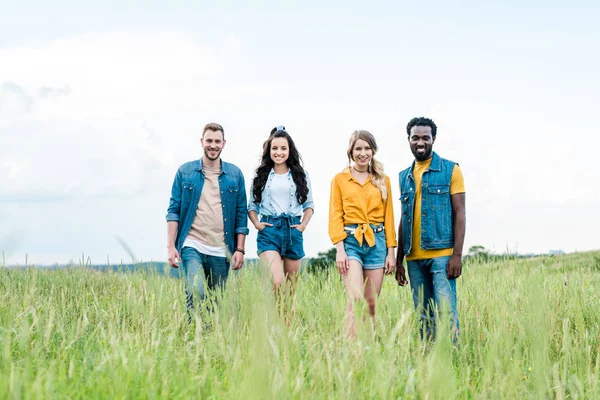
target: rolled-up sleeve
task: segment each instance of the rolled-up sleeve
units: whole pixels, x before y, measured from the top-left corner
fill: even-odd
[[[240,170],[238,181],[238,196],[236,206],[235,229],[235,234],[242,234],[247,235],[249,234],[249,230],[247,226],[248,212],[247,200],[244,177],[242,172]]]
[[[314,213],[314,204],[312,187],[311,182],[309,175],[307,171],[305,171],[304,170],[307,183],[308,191],[307,197],[306,201],[302,204],[302,210],[304,211],[309,208],[313,210]]]
[[[248,202],[248,212],[253,211],[255,211],[258,215],[259,211],[259,204],[255,203],[254,204],[253,198],[254,200],[253,191],[253,181],[250,186],[248,199],[249,198],[250,199]]]
[[[166,216],[166,222],[175,221],[179,222],[180,217],[181,201],[181,195],[182,197],[181,188],[181,172],[182,171],[178,170],[175,176],[174,181],[172,187],[170,200]]]

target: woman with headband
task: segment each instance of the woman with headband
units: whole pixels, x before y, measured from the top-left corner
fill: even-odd
[[[264,145],[261,161],[251,185],[248,209],[249,218],[258,231],[257,243],[259,258],[269,269],[276,294],[279,298],[281,287],[287,278],[291,291],[304,254],[303,245],[303,233],[313,214],[314,204],[309,176],[301,164],[301,157],[291,137],[282,125],[272,129],[269,139]]]

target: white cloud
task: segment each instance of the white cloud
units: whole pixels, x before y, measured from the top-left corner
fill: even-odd
[[[600,222],[593,206],[600,201],[594,182],[600,179],[588,152],[599,144],[586,121],[576,118],[577,110],[562,109],[562,114],[547,112],[548,103],[525,104],[529,99],[502,96],[490,86],[490,94],[483,99],[461,95],[443,97],[435,93],[416,94],[420,80],[405,89],[396,76],[376,76],[374,81],[367,80],[360,66],[345,65],[343,78],[316,76],[292,65],[277,66],[245,54],[243,38],[233,35],[209,46],[183,34],[141,34],[116,33],[83,35],[36,46],[0,49],[0,202],[12,207],[5,208],[0,235],[10,235],[9,228],[23,227],[27,241],[21,248],[46,260],[44,254],[69,254],[75,260],[83,250],[98,261],[120,251],[114,235],[123,236],[142,259],[164,259],[164,217],[172,179],[179,164],[200,157],[199,130],[211,120],[225,125],[227,144],[222,157],[243,169],[248,186],[256,167],[262,143],[273,125],[286,124],[302,154],[315,191],[316,213],[304,237],[308,256],[328,248],[327,221],[330,181],[346,164],[345,152],[349,135],[355,129],[367,129],[375,135],[380,147],[379,155],[391,179],[394,199],[398,197],[397,173],[412,163],[404,128],[409,119],[418,115],[432,116],[440,126],[435,148],[441,155],[459,162],[466,178],[468,215],[467,244],[482,244],[500,251],[517,240],[524,251],[546,251],[549,246],[568,249],[594,247],[591,233]],[[555,241],[547,224],[556,209],[566,214],[575,207],[580,217],[570,227],[568,219],[557,217],[554,229],[561,232],[560,241]],[[247,247],[249,257],[256,252],[255,233],[252,227]],[[281,70],[289,80],[268,80],[269,73]],[[51,241],[56,250],[45,248],[48,237],[58,235],[65,239]],[[246,71],[248,63],[253,71],[270,71],[257,78]],[[396,200],[396,220],[401,210]]]
[[[117,34],[95,34],[53,41],[43,46],[24,48],[0,49],[0,77],[5,80],[0,86],[0,134],[3,145],[0,149],[0,163],[5,166],[0,174],[3,198],[38,199],[76,195],[129,194],[144,190],[156,180],[156,174],[165,166],[173,167],[173,150],[166,146],[167,132],[157,133],[146,120],[154,115],[200,107],[208,99],[199,95],[217,80],[223,71],[223,59],[215,51],[200,45],[188,36],[179,34],[151,35]]]

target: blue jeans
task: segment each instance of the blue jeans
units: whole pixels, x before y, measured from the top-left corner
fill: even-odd
[[[224,289],[225,287],[229,272],[229,263],[225,257],[220,257],[202,254],[195,249],[190,247],[183,247],[181,254],[182,267],[184,274],[186,298],[186,304],[188,312],[194,308],[193,298],[195,293],[199,296],[200,302],[206,298],[205,283],[207,283],[209,290]]]
[[[429,259],[407,261],[408,272],[415,308],[420,315],[421,323],[420,329],[421,337],[426,337],[431,340],[435,338],[437,319],[437,314],[442,307],[442,302],[446,302],[448,312],[451,313],[451,320],[453,331],[453,341],[456,343],[459,331],[459,324],[457,308],[456,279],[449,279],[447,276],[447,266],[450,256],[446,256]]]

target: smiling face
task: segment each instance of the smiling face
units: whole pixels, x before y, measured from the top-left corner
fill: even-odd
[[[357,139],[352,149],[352,154],[351,156],[356,168],[362,171],[367,170],[370,164],[371,160],[373,156],[373,150],[367,141],[361,139]]]
[[[283,137],[276,137],[271,141],[270,152],[270,156],[272,161],[276,165],[286,164],[289,157],[289,144],[287,139]]]
[[[432,135],[431,127],[427,126],[415,126],[411,128],[411,132],[408,138],[410,148],[414,156],[417,161],[423,161],[427,160],[432,157],[433,147],[433,143],[435,142],[435,138]]]
[[[208,129],[205,132],[201,140],[202,145],[204,150],[204,156],[212,161],[219,159],[221,152],[225,145],[225,141],[223,137],[223,133],[220,131],[216,131]]]

